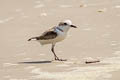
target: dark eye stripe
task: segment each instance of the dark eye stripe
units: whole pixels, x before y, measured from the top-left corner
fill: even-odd
[[[67,25],[67,23],[64,23],[64,25]]]
[[[66,23],[62,22],[58,24],[60,25],[59,26],[69,25]]]

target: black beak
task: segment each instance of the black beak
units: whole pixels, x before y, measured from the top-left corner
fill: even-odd
[[[72,25],[70,25],[70,27],[77,28],[76,26]]]

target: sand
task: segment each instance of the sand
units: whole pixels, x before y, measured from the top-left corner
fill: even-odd
[[[113,1],[107,0],[1,0],[0,3],[0,37],[1,35],[0,42],[0,80],[119,80],[120,68],[120,36],[119,38],[120,30],[120,0],[111,0]],[[60,62],[58,61],[52,61],[54,56],[50,50],[52,45],[41,46],[38,42],[28,42],[27,40],[31,37],[39,35],[46,30],[56,25],[61,21],[66,19],[70,19],[78,28],[76,29],[72,29],[68,32],[68,36],[63,42],[57,43],[55,49],[56,53],[60,58],[67,59],[67,61]],[[97,63],[85,64],[85,60],[101,60]]]

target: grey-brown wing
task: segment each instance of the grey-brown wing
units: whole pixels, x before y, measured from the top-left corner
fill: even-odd
[[[37,40],[46,40],[53,39],[57,37],[57,33],[53,31],[46,31],[48,32],[44,32],[41,36],[37,37]]]

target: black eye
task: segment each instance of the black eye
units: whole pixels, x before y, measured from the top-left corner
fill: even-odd
[[[64,25],[67,25],[67,23],[64,23]]]

